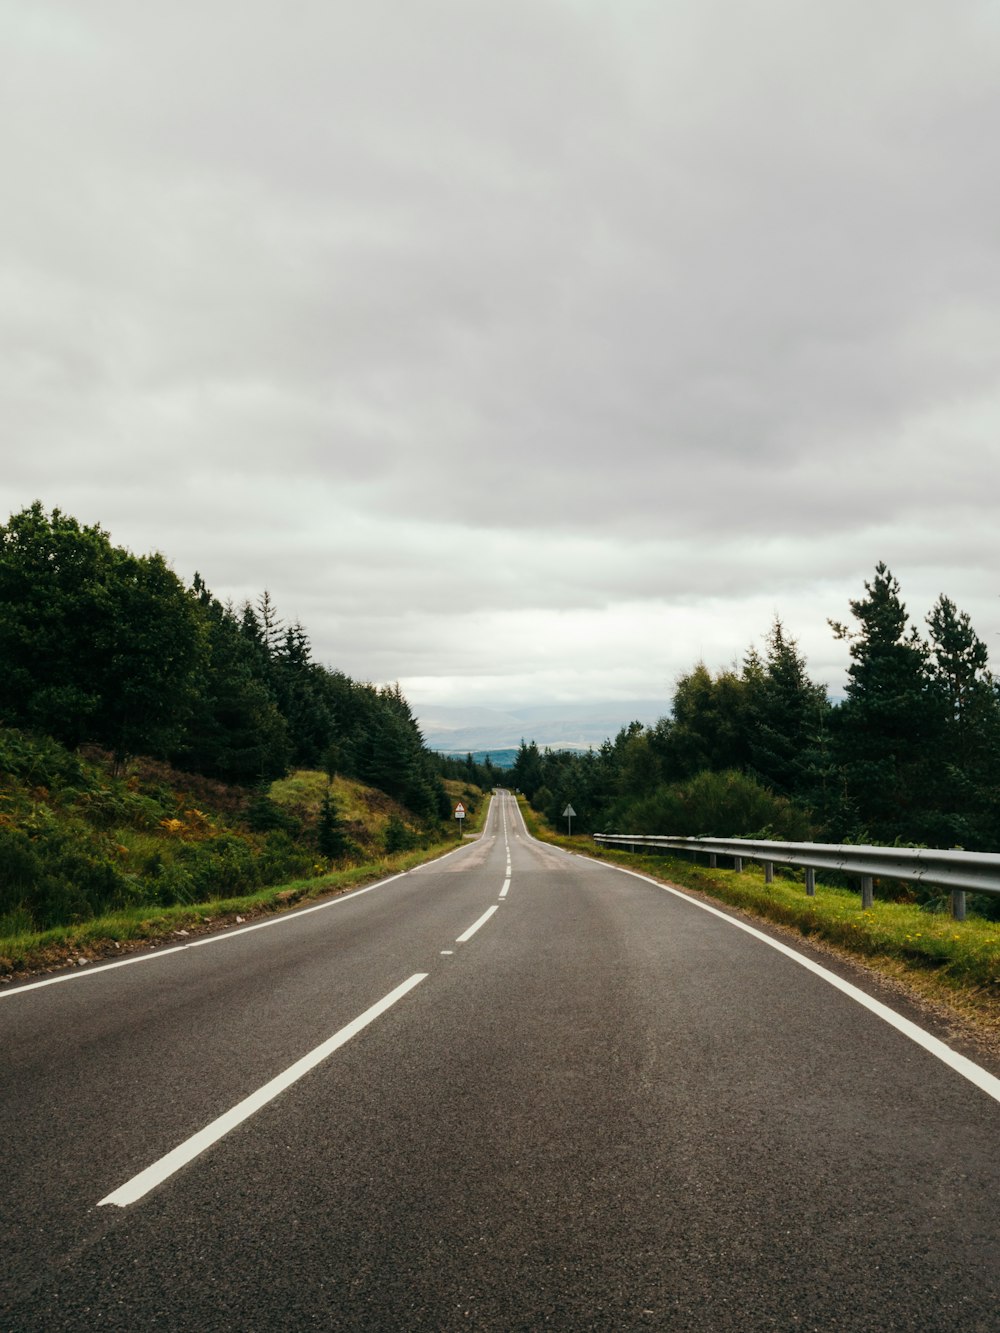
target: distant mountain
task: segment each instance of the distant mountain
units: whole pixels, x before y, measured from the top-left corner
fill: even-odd
[[[670,701],[641,699],[580,704],[559,704],[504,707],[458,706],[410,703],[429,749],[449,753],[487,753],[518,748],[522,740],[536,742],[541,748],[564,749],[585,749],[598,746],[634,720],[650,726],[670,711]]]

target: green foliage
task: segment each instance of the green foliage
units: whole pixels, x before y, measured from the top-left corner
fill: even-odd
[[[808,837],[809,827],[807,816],[786,798],[776,795],[750,776],[735,770],[717,772],[706,770],[683,783],[659,786],[646,795],[616,807],[614,818],[621,832],[655,834],[667,829],[675,836],[764,837],[798,840]]]
[[[256,791],[247,806],[246,820],[250,828],[257,832],[268,832],[279,830],[294,836],[299,830],[301,822],[296,816],[280,805],[273,799],[266,788]]]
[[[435,771],[439,777],[466,781],[485,791],[489,791],[498,786],[510,785],[510,771],[495,764],[490,754],[481,753],[479,759],[470,752],[461,760],[455,756],[436,753],[430,757]]]
[[[537,745],[534,741],[527,743],[522,739],[515,761],[508,778],[509,783],[513,788],[522,792],[531,800],[544,781],[542,760]]]
[[[995,804],[1000,778],[1000,700],[986,667],[987,651],[968,620],[943,594],[928,617],[932,644],[925,643],[909,620],[896,578],[880,563],[864,597],[849,604],[859,627],[852,631],[834,624],[835,634],[850,641],[851,663],[845,702],[834,717],[833,750],[854,815],[845,819],[844,834],[859,841],[892,842],[896,840],[942,846],[961,845],[969,849],[996,847],[1000,833]]]
[[[331,860],[336,860],[343,856],[347,849],[347,840],[342,822],[338,815],[335,804],[328,788],[323,797],[316,829],[316,839],[317,847],[321,855]],[[399,850],[399,848],[392,848],[388,850]]]
[[[849,641],[851,657],[845,701],[837,713],[834,736],[837,760],[845,775],[847,788],[863,820],[865,832],[878,841],[891,841],[895,835],[919,841],[923,832],[919,816],[933,778],[933,756],[939,736],[939,712],[934,708],[928,648],[910,622],[897,581],[884,564],[877,565],[873,581],[865,583],[866,596],[849,604],[859,627],[852,631],[835,623],[834,634]]]
[[[593,753],[554,753],[523,742],[507,781],[527,794],[541,813],[556,826],[568,802],[576,809],[575,830],[750,836],[764,829],[780,837],[854,842],[911,843],[986,851],[1000,846],[1000,687],[987,670],[987,651],[965,615],[943,594],[928,617],[929,645],[910,623],[896,579],[881,563],[862,597],[850,602],[855,627],[833,624],[834,633],[850,642],[851,662],[845,701],[831,707],[824,687],[812,681],[795,643],[776,617],[761,652],[751,647],[741,665],[712,674],[702,662],[678,679],[671,715],[648,727],[633,722]]]
[[[194,682],[202,651],[202,628],[193,602],[159,555],[136,557],[113,545],[101,527],[84,527],[55,510],[48,516],[37,501],[0,529],[0,707],[7,718],[51,735],[71,745],[93,740],[111,749],[119,765],[132,753],[164,753],[181,735],[193,700]]]
[[[393,814],[387,822],[384,838],[386,854],[391,854],[406,850],[412,845],[412,838],[405,824],[398,815]]]
[[[299,830],[299,821],[261,793],[257,806],[271,817],[226,826],[220,814],[211,815],[193,805],[183,792],[157,778],[143,786],[137,778],[122,778],[45,737],[36,738],[14,729],[0,727],[0,918],[8,929],[41,930],[87,920],[132,906],[192,903],[250,890],[309,870],[315,859],[310,848],[290,835]]]
[[[253,785],[279,777],[290,765],[316,767],[363,780],[403,803],[429,825],[444,813],[441,777],[398,685],[377,690],[312,661],[308,636],[301,624],[284,624],[268,591],[238,610],[215,599],[199,574],[186,590],[159,554],[137,557],[113,544],[100,526],[86,527],[55,509],[48,515],[38,501],[0,527],[0,709],[5,718],[73,747],[90,742],[111,751],[119,772],[131,755],[152,755],[225,782]]]
[[[831,711],[825,688],[811,681],[794,639],[788,637],[780,620],[776,617],[766,640],[766,658],[762,661],[752,652],[745,658],[743,676],[747,692],[747,715],[744,723],[748,739],[749,770],[774,792],[787,796],[801,794],[808,785],[815,748],[825,733]]]
[[[234,614],[212,598],[197,574],[193,589],[205,627],[206,652],[202,662],[189,725],[170,757],[181,766],[228,782],[254,783],[278,776],[286,769],[290,746],[288,722],[280,712],[267,676],[268,661],[260,646],[247,637]]]
[[[688,777],[706,769],[721,769],[743,767],[749,763],[750,753],[748,730],[749,697],[747,680],[734,670],[721,671],[713,677],[704,664],[700,662],[689,674],[680,678],[676,686],[673,705],[673,722],[663,739],[662,747],[666,776],[676,778]]]

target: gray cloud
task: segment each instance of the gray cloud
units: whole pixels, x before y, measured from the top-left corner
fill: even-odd
[[[995,632],[997,538],[992,513],[1000,419],[1000,185],[990,149],[1000,125],[1000,25],[989,3],[801,4],[494,2],[174,4],[0,3],[0,137],[9,203],[0,219],[0,419],[6,444],[0,498],[9,512],[36,497],[104,525],[133,549],[161,548],[187,578],[197,566],[220,595],[240,598],[268,585],[287,615],[302,618],[325,658],[361,677],[413,679],[427,693],[658,693],[699,654],[728,661],[779,611],[835,685],[844,658],[825,627],[884,557],[923,613],[942,589],[970,611],[984,637]]]

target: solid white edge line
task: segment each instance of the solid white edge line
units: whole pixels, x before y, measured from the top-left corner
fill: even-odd
[[[183,944],[89,967],[84,971],[69,972],[19,986],[12,990],[0,991],[0,1000],[12,997],[45,987],[83,978],[107,971],[148,962],[185,950],[228,941],[251,932],[289,922],[309,914],[327,909],[390,884],[410,872],[401,872],[383,880],[310,907],[300,909],[245,926],[228,930]]]
[[[607,861],[593,861],[597,865],[607,866],[648,883],[732,925],[779,952],[833,986],[920,1046],[996,1101],[1000,1103],[1000,1079],[978,1065],[891,1008],[784,943],[712,906],[699,901],[678,890],[640,873]]]
[[[268,1103],[370,1024],[430,974],[416,973],[323,1043],[280,1074],[100,1201],[97,1206],[112,1205],[124,1207],[140,1199]]]
[[[372,884],[313,906],[278,915],[250,925],[228,930],[183,944],[88,967],[84,970],[65,972],[55,976],[17,986],[13,990],[0,990],[0,1000],[10,998],[42,988],[88,977],[111,970],[153,961],[184,950],[228,941],[249,932],[287,923],[305,915],[332,907],[385,886],[403,877],[412,871],[403,871]],[[471,842],[414,866],[413,871],[432,865],[472,846]]]
[[[499,908],[494,904],[486,910],[480,918],[460,936],[456,939],[456,943],[466,943]]]

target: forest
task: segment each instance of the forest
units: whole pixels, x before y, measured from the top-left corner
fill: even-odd
[[[559,829],[567,804],[575,810],[573,832],[635,832],[954,847],[983,851],[1000,849],[1000,687],[989,671],[987,647],[963,612],[942,593],[922,628],[911,622],[895,575],[882,563],[832,633],[849,644],[850,663],[844,698],[831,702],[780,620],[731,667],[713,672],[700,662],[676,680],[671,714],[650,727],[634,722],[588,753],[545,750],[522,740],[513,769],[431,754],[400,687],[363,684],[315,660],[303,625],[283,622],[268,592],[238,607],[218,600],[198,573],[186,587],[159,554],[139,556],[114,545],[106,532],[36,502],[0,527],[0,913],[27,910],[35,925],[94,912],[139,893],[168,903],[221,876],[237,886],[244,860],[254,882],[267,882],[343,851],[333,781],[364,783],[397,804],[386,837],[393,847],[406,843],[405,818],[439,832],[452,811],[444,781],[517,788]],[[207,828],[199,812],[125,778],[139,756],[212,785],[242,793],[230,825]],[[324,796],[297,826],[268,797],[274,782],[294,770],[321,776]],[[166,867],[161,846],[129,854],[123,828],[145,822],[162,836],[181,829],[191,844]],[[54,818],[57,791],[76,832]],[[86,767],[103,754],[109,782]],[[46,883],[52,910],[39,906]]]
[[[844,697],[835,703],[809,675],[806,662],[778,618],[768,630],[763,651],[750,647],[739,664],[713,673],[701,662],[676,681],[671,715],[646,728],[635,722],[596,750],[584,753],[542,751],[532,742],[522,742],[513,770],[506,777],[559,829],[567,803],[575,810],[574,831],[763,837],[832,842],[927,846],[983,851],[1000,850],[1000,688],[988,669],[988,650],[965,614],[943,593],[926,619],[926,634],[909,618],[898,581],[881,562],[859,598],[850,601],[850,622],[831,624],[831,633],[849,644],[850,662]]]
[[[374,687],[316,662],[303,626],[283,623],[268,592],[238,607],[219,601],[198,574],[186,588],[159,554],[138,556],[113,544],[106,532],[36,502],[0,527],[0,937],[44,929],[131,907],[161,907],[248,892],[440,840],[452,813],[441,773],[398,686]]]
[[[385,792],[422,817],[450,813],[434,762],[399,686],[376,688],[316,662],[302,624],[284,624],[267,592],[240,607],[219,602],[198,573],[186,588],[160,555],[137,556],[114,545],[100,526],[84,526],[56,509],[47,515],[38,501],[0,526],[0,718],[6,724],[48,736],[73,749],[87,743],[108,749],[119,771],[136,754],[165,759],[178,768],[229,783],[255,785],[296,768],[324,769],[359,779]]]

